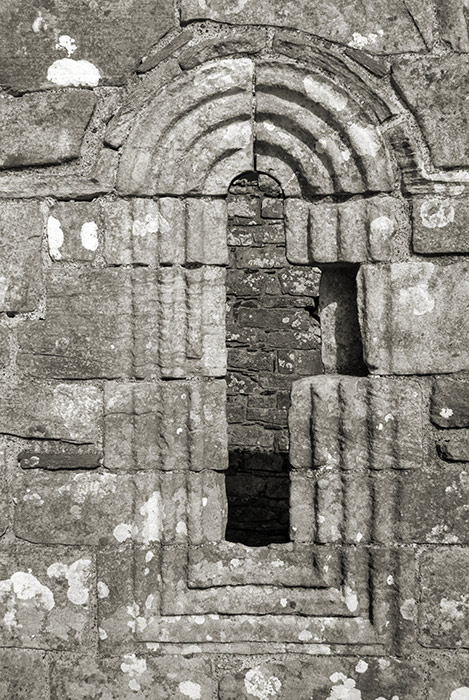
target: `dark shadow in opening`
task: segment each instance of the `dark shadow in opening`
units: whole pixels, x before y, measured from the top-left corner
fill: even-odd
[[[228,520],[225,537],[227,541],[239,543],[253,547],[264,546],[274,543],[285,543],[290,541],[289,532],[289,504],[290,482],[289,473],[290,467],[287,454],[244,450],[232,450],[229,455],[229,468],[226,472],[226,488],[228,504]]]

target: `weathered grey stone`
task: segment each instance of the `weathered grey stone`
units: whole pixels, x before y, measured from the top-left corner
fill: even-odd
[[[74,383],[52,383],[29,381],[2,386],[0,394],[0,433],[14,435],[27,438],[46,438],[77,443],[100,443],[102,426],[102,394],[99,387]]]
[[[469,462],[469,430],[454,430],[448,432],[438,440],[437,447],[439,453],[442,458],[447,461],[454,462],[462,461],[463,462]]]
[[[440,0],[435,6],[438,23],[440,38],[455,51],[467,52],[469,49],[468,24],[464,0]]]
[[[248,700],[259,696],[267,698],[272,696],[281,700],[309,700],[313,697],[329,699],[371,700],[397,697],[401,700],[415,700],[423,691],[423,674],[418,663],[402,662],[392,659],[366,657],[335,659],[318,657],[314,659],[298,661],[290,656],[285,662],[266,661],[256,664],[244,665],[242,670],[231,672],[222,677],[220,685],[220,700]]]
[[[44,378],[65,378],[116,377],[128,375],[132,372],[132,347],[133,335],[131,315],[131,274],[130,270],[64,269],[53,268],[47,287],[47,308],[45,320],[26,322],[19,331],[19,350],[17,362],[21,370],[30,376]]]
[[[133,490],[130,476],[107,473],[89,472],[59,472],[55,473],[39,470],[29,470],[18,475],[15,487],[15,531],[16,535],[31,542],[46,544],[116,544],[131,534],[133,522],[132,518]]]
[[[432,422],[442,428],[454,428],[469,427],[469,383],[463,379],[456,379],[440,377],[434,381],[431,399],[430,412]]]
[[[45,221],[45,213],[41,205],[36,202],[25,201],[15,202],[0,202],[0,265],[2,272],[1,283],[0,310],[8,312],[25,312],[34,310],[37,306],[39,301],[41,278],[41,242]]]
[[[131,648],[131,640],[138,624],[142,624],[143,618],[142,613],[135,599],[133,567],[135,566],[134,543],[129,540],[116,547],[110,547],[99,549],[97,556],[97,578],[98,632],[101,649],[110,650],[114,653],[121,648],[127,651]],[[141,572],[144,577],[149,574],[153,559],[159,560],[158,550],[145,548],[145,555],[149,554]],[[153,594],[157,594],[156,586]]]
[[[449,55],[437,58],[422,58],[416,61],[402,60],[393,65],[393,76],[396,83],[416,117],[430,148],[434,165],[441,167],[453,167],[469,165],[469,123],[465,101],[467,90],[467,74],[469,58],[465,56],[456,57]]]
[[[266,38],[265,29],[243,27],[242,36],[234,36],[230,34],[205,41],[200,41],[189,46],[181,52],[178,58],[178,62],[184,70],[188,70],[209,60],[219,57],[231,55],[254,54],[259,53],[266,44]]]
[[[469,654],[459,653],[453,651],[450,655],[441,656],[437,658],[433,657],[429,660],[428,666],[429,670],[428,685],[428,700],[464,700],[469,694]]]
[[[10,331],[8,327],[4,325],[0,325],[0,368],[2,369],[8,366],[10,359]]]
[[[418,374],[455,372],[469,368],[469,356],[467,352],[469,341],[469,316],[465,310],[469,302],[469,265],[465,262],[459,262],[442,267],[429,262],[396,263],[382,267],[367,265],[362,266],[357,276],[359,309],[365,362],[372,373],[395,374]]]
[[[312,3],[305,0],[296,3],[290,0],[281,4],[266,1],[257,3],[252,0],[245,2],[239,2],[234,6],[228,6],[224,0],[211,0],[201,3],[196,0],[182,0],[182,20],[207,19],[235,24],[256,24],[260,23],[303,30],[332,41],[343,43],[356,48],[363,48],[370,53],[389,54],[407,51],[425,51],[426,45],[422,35],[429,35],[431,31],[431,15],[414,2],[409,9],[403,1],[394,0],[390,3],[380,2],[374,4],[372,8],[357,2],[340,2],[332,7],[324,0]]]
[[[44,653],[31,650],[3,649],[0,652],[0,697],[16,700],[30,700],[34,698],[38,700],[48,700],[49,696],[48,686],[49,668],[49,663]]]
[[[175,24],[172,4],[163,1],[137,0],[97,3],[78,5],[72,0],[53,0],[47,3],[39,3],[34,0],[25,0],[20,7],[15,3],[8,2],[3,4],[0,14],[0,22],[5,32],[0,53],[0,83],[5,87],[11,87],[18,90],[35,90],[46,87],[52,88],[58,85],[87,85],[102,84],[122,84],[135,67],[147,47],[163,36]],[[65,75],[60,79],[59,67]]]
[[[441,466],[435,465],[433,469],[407,475],[400,498],[401,530],[402,539],[407,543],[452,544],[469,544],[469,535],[467,525],[467,505],[469,497],[469,471],[459,467],[447,465]]]
[[[3,98],[0,102],[0,168],[11,168],[32,165],[41,165],[57,163],[77,158],[80,154],[80,148],[85,129],[91,117],[95,104],[95,96],[89,91],[72,91],[65,93],[47,93],[30,94],[16,98]]]
[[[0,537],[5,533],[8,527],[9,519],[9,508],[7,486],[6,473],[5,452],[5,448],[0,448]]]
[[[421,644],[426,647],[447,648],[469,648],[469,602],[467,594],[467,583],[469,576],[469,558],[467,550],[455,547],[433,548],[421,556],[420,566],[421,576],[420,639]]]
[[[94,556],[90,551],[81,549],[30,546],[23,544],[10,545],[0,553],[0,602],[3,624],[0,630],[0,639],[2,646],[26,647],[42,649],[72,650],[88,646],[95,641],[92,610],[94,605],[95,565]]]
[[[469,253],[469,242],[467,234],[467,230],[469,223],[469,198],[451,198],[439,196],[431,197],[417,197],[413,204],[413,248],[415,252],[427,254],[444,253]]]
[[[208,660],[197,658],[187,658],[181,655],[157,657],[146,656],[139,650],[135,653],[127,653],[115,658],[99,659],[84,656],[79,659],[61,659],[54,662],[51,686],[51,700],[91,700],[98,697],[108,697],[114,700],[127,700],[134,697],[139,700],[186,700],[191,697],[200,700],[212,700],[214,691],[214,682],[211,677],[211,669]]]
[[[47,230],[49,254],[53,261],[88,262],[93,261],[100,246],[99,221],[99,211],[96,202],[62,202],[54,205],[49,211]]]

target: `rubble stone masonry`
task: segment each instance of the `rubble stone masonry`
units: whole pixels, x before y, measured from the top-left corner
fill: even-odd
[[[464,0],[131,0],[4,0],[0,7],[0,593],[0,700],[469,700],[469,121],[468,114],[469,10]]]

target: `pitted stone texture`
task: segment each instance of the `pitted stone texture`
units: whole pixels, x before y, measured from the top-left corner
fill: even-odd
[[[52,672],[51,687],[51,700],[92,700],[99,697],[108,697],[114,700],[127,700],[131,698],[138,700],[202,700],[212,700],[214,691],[214,682],[211,678],[211,669],[208,661],[198,658],[187,658],[180,656],[147,657],[139,650],[135,653],[125,653],[113,658],[97,660],[91,657],[83,657],[79,659],[62,659],[55,661]]]
[[[438,452],[441,458],[449,462],[469,462],[469,430],[452,430],[447,432],[438,440],[437,445]]]
[[[34,381],[28,381],[2,387],[0,393],[0,434],[7,434],[27,438],[45,438],[77,443],[99,443],[101,439],[102,425],[102,391],[97,387],[72,383],[50,383]]]
[[[53,547],[39,547],[23,544],[18,544],[0,552],[0,603],[2,624],[0,628],[0,638],[2,646],[26,647],[42,649],[72,650],[88,646],[94,642],[93,618],[95,574],[94,555],[88,550]]]
[[[80,154],[80,148],[84,133],[95,106],[95,96],[89,91],[73,91],[72,92],[48,94],[44,93],[31,94],[15,98],[3,98],[0,102],[0,168],[11,168],[27,166],[52,164],[77,158]]]
[[[460,428],[469,427],[469,383],[463,379],[456,379],[440,377],[434,381],[430,409],[432,422],[442,428]]]
[[[428,700],[466,700],[469,696],[469,654],[451,652],[450,654],[430,659],[429,663]]]
[[[209,0],[203,3],[196,0],[182,0],[182,22],[198,19],[208,19],[235,24],[256,24],[260,23],[309,31],[326,39],[362,49],[370,53],[383,54],[399,53],[405,51],[422,51],[426,49],[426,44],[422,36],[431,36],[431,14],[424,11],[414,2],[409,8],[400,0],[394,0],[390,3],[381,2],[374,4],[372,8],[357,2],[339,2],[333,7],[325,0],[313,3],[303,0],[299,2],[254,2],[254,0],[238,0],[233,4],[228,4],[223,0]]]
[[[47,310],[44,320],[26,322],[19,331],[19,350],[17,362],[20,369],[29,376],[44,378],[77,378],[116,377],[128,375],[132,370],[132,343],[133,339],[131,293],[131,270],[63,269],[53,268],[47,287]]]
[[[32,542],[44,544],[117,544],[120,540],[131,534],[133,523],[132,507],[133,503],[133,485],[129,476],[106,473],[74,472],[67,471],[55,473],[33,470],[19,474],[15,487],[15,532],[18,537]]]
[[[415,252],[424,254],[447,253],[469,253],[469,243],[467,235],[467,230],[469,223],[469,198],[434,196],[430,197],[417,197],[413,203],[413,248]]]
[[[181,470],[226,469],[228,465],[226,412],[226,385],[223,380],[207,381],[166,381],[155,384],[145,382],[134,384],[122,384],[111,382],[105,385],[105,466],[110,469],[135,470]]]
[[[0,697],[7,698],[11,700],[49,700],[48,680],[49,674],[49,664],[44,653],[38,651],[10,649],[1,649],[0,654]]]
[[[96,202],[60,202],[50,208],[47,223],[47,234],[49,255],[53,261],[80,262],[90,262],[94,260],[100,247],[99,226],[99,210]]]
[[[223,676],[220,685],[220,700],[251,700],[255,698],[266,700],[272,697],[281,700],[310,700],[314,697],[323,700],[383,700],[387,698],[399,698],[399,700],[415,700],[423,691],[423,675],[418,663],[400,662],[394,659],[363,657],[332,659],[319,657],[305,661],[297,661],[291,657],[284,662],[266,662],[251,665],[244,664],[243,669]]]
[[[253,65],[249,58],[223,59],[214,64],[204,65],[173,81],[147,101],[134,126],[123,150],[117,181],[117,192],[124,194],[155,194],[168,195],[191,194],[224,195],[234,177],[245,171],[253,170],[252,131],[251,121]],[[117,121],[113,127],[120,128]]]
[[[419,384],[411,380],[388,378],[360,378],[331,375],[322,377],[310,377],[296,381],[293,386],[289,422],[291,438],[290,460],[294,467],[304,469],[323,467],[349,469],[367,468],[380,469],[389,467],[407,469],[420,466],[423,460],[422,447],[422,421],[423,399]]]
[[[467,505],[469,498],[469,470],[458,466],[436,465],[433,469],[423,470],[407,475],[400,499],[401,526],[401,538],[408,543],[451,544],[469,544],[469,535],[467,525]]]
[[[459,262],[445,266],[439,266],[428,262],[411,262],[380,266],[363,265],[357,276],[360,320],[363,341],[364,359],[371,372],[386,374],[418,374],[455,372],[469,368],[469,357],[467,351],[469,340],[469,317],[466,311],[469,300],[469,265],[465,262]]]
[[[5,37],[0,54],[0,84],[19,90],[35,90],[47,87],[54,88],[56,84],[48,80],[48,69],[57,61],[88,62],[77,66],[58,63],[71,75],[70,81],[61,84],[89,84],[88,77],[99,78],[101,84],[122,84],[134,69],[139,59],[149,46],[163,36],[174,24],[173,8],[169,2],[148,0],[120,0],[78,5],[72,0],[54,0],[45,4],[34,0],[25,0],[20,7],[15,3],[5,2],[0,13],[0,24],[4,27]]]
[[[386,261],[391,259],[394,235],[402,218],[401,208],[399,201],[390,197],[383,196],[337,203],[327,203],[311,204],[302,200],[287,199],[285,203],[287,247],[287,256],[290,262],[300,264],[340,262]]]
[[[392,189],[393,181],[389,156],[386,145],[376,123],[376,116],[370,114],[352,95],[321,75],[292,65],[283,65],[280,70],[278,63],[262,62],[256,68],[256,135],[255,148],[257,169],[278,178],[287,196],[301,196],[307,199],[318,194],[373,192],[385,192]]]
[[[25,312],[32,311],[38,306],[42,273],[41,252],[41,241],[45,224],[45,216],[43,208],[37,202],[25,201],[16,202],[12,201],[0,202],[0,266],[1,270],[0,283],[0,311],[13,312]]]
[[[107,263],[112,265],[137,264],[144,265],[198,263],[205,264],[224,265],[227,261],[226,231],[227,225],[226,203],[222,200],[205,200],[190,198],[183,200],[175,198],[165,197],[157,199],[107,200],[103,201],[103,210],[105,234],[105,258]]]
[[[133,567],[134,563],[134,543],[129,540],[116,547],[103,548],[98,551],[97,561],[98,634],[101,648],[114,653],[120,648],[128,650],[131,646],[131,640],[138,625],[147,624],[143,616],[144,612],[135,600]],[[150,562],[156,557],[156,563],[159,559],[158,550],[152,549],[145,550],[142,575],[146,578],[150,573],[150,569],[155,565]],[[158,589],[154,584],[153,589],[154,595],[158,596]]]
[[[465,101],[467,90],[467,75],[469,60],[467,56],[453,56],[449,55],[439,58],[423,58],[416,61],[403,60],[395,64],[393,68],[394,80],[414,113],[428,143],[434,164],[438,167],[448,167],[467,166],[469,162],[469,123]]]
[[[467,52],[469,49],[468,24],[467,15],[465,11],[467,6],[463,0],[440,0],[435,6],[438,22],[438,26],[441,39],[455,51]]]
[[[5,448],[0,448],[0,539],[8,528],[9,520],[9,510],[6,473]]]
[[[467,551],[454,546],[450,547],[433,549],[423,554],[420,561],[421,581],[420,634],[420,641],[425,647],[450,648],[469,648],[469,597],[467,591],[467,583],[469,576],[469,556]]]

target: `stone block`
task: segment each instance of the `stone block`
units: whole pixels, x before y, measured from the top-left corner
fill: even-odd
[[[27,381],[3,386],[0,392],[0,434],[8,434],[29,439],[42,438],[78,443],[100,444],[102,430],[102,393],[98,387],[73,383],[50,383],[35,381]]]
[[[455,51],[467,52],[469,49],[468,26],[467,16],[465,12],[466,7],[463,0],[440,0],[435,7],[438,24],[438,28],[441,39]]]
[[[311,700],[311,697],[330,700],[381,700],[386,698],[404,700],[414,700],[418,697],[423,697],[424,677],[419,662],[396,661],[396,659],[365,657],[359,655],[354,658],[345,658],[335,659],[319,657],[298,661],[291,656],[282,662],[268,661],[247,664],[241,669],[226,673],[222,678],[220,684],[220,700],[250,700],[255,697],[267,698],[271,696],[283,700]]]
[[[469,340],[469,316],[465,312],[469,299],[469,265],[465,262],[457,262],[443,267],[429,262],[409,262],[380,267],[368,265],[362,266],[357,277],[359,310],[363,344],[364,360],[371,372],[386,374],[419,374],[455,372],[469,368],[469,357],[467,351]]]
[[[23,451],[18,456],[18,461],[22,469],[41,469],[53,471],[60,470],[89,469],[96,469],[102,464],[102,457],[101,452],[97,451],[65,452],[41,452]],[[70,446],[67,445],[66,449]]]
[[[469,534],[467,530],[467,505],[469,497],[469,471],[459,467],[447,465],[436,466],[432,469],[408,474],[402,487],[400,499],[401,535],[403,540],[408,543],[451,544],[469,544]]]
[[[396,199],[386,196],[378,196],[366,199],[356,199],[338,203],[309,203],[303,200],[287,199],[285,205],[287,250],[288,261],[295,264],[325,263],[338,262],[386,261],[391,259],[393,251],[393,240],[403,216],[401,203]]]
[[[469,655],[463,653],[451,652],[451,656],[445,656],[437,658],[430,658],[428,666],[429,670],[428,691],[428,700],[465,700],[469,695]]]
[[[449,462],[469,462],[469,430],[453,430],[445,433],[437,442],[437,449],[441,458]]]
[[[423,553],[420,559],[421,589],[420,618],[420,642],[424,647],[441,648],[469,648],[469,601],[467,593],[467,583],[469,576],[469,558],[467,550],[452,546],[444,548],[433,548],[429,551]]]
[[[226,231],[227,227],[226,203],[222,200],[203,200],[188,198],[184,200],[168,197],[162,197],[156,200],[136,198],[130,200],[118,199],[104,199],[102,204],[105,234],[105,247],[104,254],[107,263],[113,265],[136,264],[143,265],[196,263],[225,265],[227,261]]]
[[[361,468],[381,469],[390,467],[394,468],[409,469],[421,466],[423,459],[423,441],[422,420],[423,400],[421,388],[416,381],[390,378],[361,378],[331,375],[310,377],[293,382],[289,417],[290,437],[290,462],[294,468],[309,469],[313,467],[338,467],[355,470]]]
[[[0,697],[16,700],[49,700],[48,680],[49,674],[49,663],[44,653],[39,651],[12,649],[1,649],[0,654]]]
[[[226,400],[226,386],[224,381],[201,382],[192,380],[164,382],[156,384],[144,382],[133,384],[108,383],[105,387],[105,466],[111,469],[134,470],[181,470],[226,469],[228,464],[227,443],[227,431],[225,410]]]
[[[467,238],[467,230],[469,223],[469,198],[451,198],[440,196],[424,197],[418,197],[414,199],[412,212],[413,226],[413,248],[415,252],[425,254],[448,253],[469,253],[469,242]]]
[[[94,556],[89,550],[54,547],[38,547],[20,543],[3,550],[0,555],[0,602],[3,624],[0,630],[1,645],[5,647],[29,647],[35,649],[50,649],[72,651],[95,643],[93,612],[94,607],[95,567]]]
[[[434,164],[438,167],[448,167],[467,166],[469,162],[469,122],[465,102],[467,73],[469,62],[469,57],[447,55],[438,58],[426,57],[416,61],[404,60],[395,63],[393,67],[393,78],[415,116],[429,146]]]
[[[38,306],[42,273],[41,252],[41,243],[45,222],[45,215],[44,210],[39,203],[31,201],[5,201],[0,203],[0,263],[2,271],[1,283],[0,310],[8,312],[25,312],[32,311]]]
[[[94,202],[58,202],[50,209],[47,224],[47,231],[49,254],[53,261],[82,262],[89,262],[95,259],[100,243],[100,226],[98,205]]]
[[[426,44],[422,36],[431,35],[431,15],[414,3],[410,11],[402,0],[394,0],[390,3],[379,2],[368,8],[357,2],[339,2],[333,8],[324,0],[313,3],[303,0],[299,3],[289,0],[280,6],[264,0],[256,3],[252,0],[240,2],[234,7],[228,8],[224,0],[215,0],[202,4],[194,0],[182,0],[182,21],[186,22],[196,19],[211,19],[215,21],[246,25],[259,23],[302,30],[318,35],[328,40],[363,49],[371,54],[391,54],[406,51],[422,51],[426,49]]]
[[[32,542],[44,544],[82,544],[95,545],[116,544],[132,529],[133,485],[129,476],[95,472],[51,472],[36,470],[29,470],[20,474],[15,485],[15,532],[17,536]]]
[[[100,659],[84,656],[79,659],[57,659],[53,665],[51,685],[51,700],[60,700],[65,697],[69,700],[90,700],[94,697],[108,697],[114,700],[127,700],[134,697],[139,700],[186,700],[190,699],[205,700],[212,700],[214,691],[214,682],[211,677],[211,669],[208,660],[199,658],[187,658],[181,655],[166,655],[159,658],[143,655],[139,649],[136,653],[127,653],[118,657]]]
[[[469,382],[458,379],[439,377],[434,381],[431,399],[430,412],[432,422],[442,428],[460,428],[469,427]]]
[[[129,270],[107,269],[61,269],[53,268],[47,287],[47,308],[45,320],[27,321],[19,331],[19,351],[17,361],[19,368],[29,376],[44,378],[78,378],[117,377],[129,375],[132,371],[132,343],[133,339],[132,314],[131,274]]]
[[[5,448],[0,448],[0,539],[8,528],[9,518],[9,507],[7,487],[6,473],[5,452]]]
[[[174,26],[174,16],[171,5],[163,1],[155,2],[149,0],[124,2],[120,1],[106,4],[78,5],[72,0],[54,0],[44,6],[32,0],[25,0],[20,7],[13,3],[5,3],[0,12],[0,22],[6,32],[0,55],[0,81],[3,86],[19,90],[36,90],[59,85],[96,85],[99,79],[100,84],[123,84],[149,45],[155,42]]]
[[[209,60],[219,57],[224,56],[246,54],[255,54],[260,52],[266,43],[265,29],[256,27],[252,28],[248,27],[244,27],[241,35],[227,32],[225,31],[215,39],[211,38],[206,41],[199,41],[189,46],[181,52],[178,58],[178,62],[184,70],[188,70]]]
[[[285,255],[285,248],[271,246],[267,248],[241,248],[237,249],[235,254],[237,267],[251,270],[281,268],[286,267],[287,263]]]
[[[65,93],[34,93],[14,98],[3,98],[0,103],[0,168],[10,168],[59,163],[78,158],[84,133],[95,107],[95,96],[90,91],[75,91]]]

